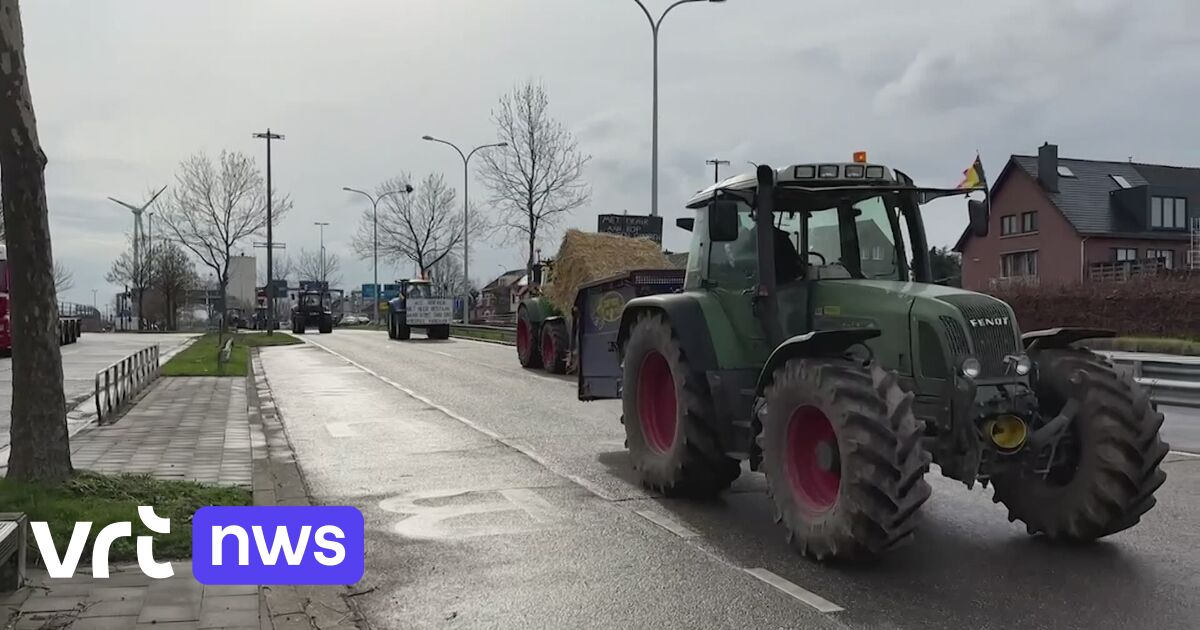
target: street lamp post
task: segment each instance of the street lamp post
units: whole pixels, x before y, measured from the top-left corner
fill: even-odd
[[[267,239],[266,243],[267,257],[267,299],[268,303],[267,334],[272,336],[276,323],[274,293],[271,289],[273,278],[273,260],[272,256],[273,248],[272,187],[272,173],[271,146],[272,140],[282,140],[286,137],[282,134],[273,133],[268,127],[265,133],[252,133],[253,138],[266,140],[267,170],[266,186],[267,190]]]
[[[471,301],[469,271],[469,199],[468,195],[469,179],[469,161],[478,151],[489,148],[504,147],[508,146],[507,142],[503,142],[483,145],[476,147],[466,154],[456,145],[448,141],[426,135],[421,139],[447,145],[455,149],[463,160],[464,168],[464,215],[463,238],[464,254],[463,267],[465,290],[463,306],[463,324],[469,324],[470,301]]]
[[[720,3],[726,0],[678,0],[667,8],[656,21],[641,0],[634,0],[645,14],[651,26],[653,38],[653,92],[652,133],[652,195],[651,212],[652,216],[658,216],[658,112],[659,108],[658,99],[658,37],[661,25],[668,13],[676,7],[683,4],[698,2]]]
[[[374,275],[373,279],[374,289],[374,304],[372,310],[372,320],[378,317],[379,303],[381,296],[378,274],[378,236],[377,207],[379,202],[385,197],[389,195],[402,193],[407,194],[413,192],[413,187],[409,184],[405,184],[404,188],[386,192],[375,197],[364,191],[343,186],[343,191],[358,193],[368,198],[372,202],[373,232],[373,257]]]
[[[714,158],[712,159],[706,160],[706,164],[714,166],[714,183],[719,183],[719,172],[721,165],[727,165],[731,163],[727,160],[723,160],[718,158]]]
[[[321,283],[325,285],[323,289],[324,291],[328,290],[326,273],[325,252],[323,241],[323,236],[324,228],[331,224],[328,222],[314,222],[314,225],[318,226],[320,230],[320,259]]]

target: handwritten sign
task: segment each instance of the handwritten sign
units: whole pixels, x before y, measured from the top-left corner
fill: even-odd
[[[448,324],[452,318],[453,302],[452,298],[416,298],[407,300],[406,309],[406,321],[409,326],[423,326]]]
[[[598,232],[614,234],[637,238],[647,238],[661,245],[663,228],[662,216],[654,216],[603,214],[598,216]]]

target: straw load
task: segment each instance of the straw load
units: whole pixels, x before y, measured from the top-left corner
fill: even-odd
[[[663,253],[660,246],[651,240],[610,234],[592,233],[572,229],[567,231],[559,251],[553,262],[553,282],[545,288],[545,295],[561,312],[570,313],[579,288],[588,283],[639,269],[670,269],[674,267]]]

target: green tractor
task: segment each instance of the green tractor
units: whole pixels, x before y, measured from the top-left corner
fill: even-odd
[[[297,303],[291,308],[291,315],[292,333],[297,334],[304,334],[307,329],[315,326],[321,334],[333,333],[333,325],[332,302],[329,292],[319,289],[307,289],[298,294]]]
[[[398,280],[399,295],[388,302],[388,312],[387,319],[389,339],[406,341],[411,339],[412,328],[424,328],[428,339],[445,340],[450,337],[450,323],[453,316],[453,299],[440,295],[432,283],[426,279]]]
[[[819,560],[876,556],[910,537],[931,490],[923,476],[935,462],[943,475],[967,484],[993,485],[995,499],[1031,533],[1066,541],[1092,540],[1132,527],[1155,503],[1154,493],[1166,479],[1160,465],[1169,448],[1159,437],[1162,417],[1141,387],[1077,341],[1113,335],[1107,331],[1064,327],[1021,334],[1010,306],[989,296],[932,283],[921,203],[967,190],[918,188],[908,176],[878,164],[856,163],[803,164],[776,171],[769,167],[714,185],[688,202],[697,215],[677,222],[693,234],[686,277],[679,290],[648,295],[633,281],[581,289],[576,304],[580,399],[621,398],[630,460],[645,485],[669,495],[714,495],[738,478],[743,460],[765,474],[778,519],[799,552]],[[986,236],[989,219],[987,202],[969,201],[970,230]],[[618,316],[608,316],[614,303],[623,304]]]
[[[544,260],[534,265],[529,294],[519,304],[517,316],[516,345],[519,363],[528,370],[542,368],[553,374],[565,374],[570,368],[570,320],[541,292],[541,288],[552,281],[553,261]]]

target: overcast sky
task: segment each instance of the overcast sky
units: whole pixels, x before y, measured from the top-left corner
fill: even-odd
[[[427,132],[467,146],[496,141],[490,113],[499,95],[529,77],[545,82],[553,113],[577,134],[581,149],[593,157],[587,172],[594,199],[564,223],[594,229],[596,213],[647,213],[650,194],[651,39],[649,25],[633,0],[241,0],[170,2],[159,0],[27,0],[23,4],[30,81],[48,166],[48,190],[55,256],[75,273],[75,286],[64,299],[90,303],[95,288],[103,304],[117,290],[103,281],[112,259],[128,245],[131,213],[104,199],[110,195],[132,201],[171,181],[179,161],[197,151],[244,150],[264,163],[264,145],[249,136],[268,127],[288,136],[274,151],[275,189],[291,194],[296,207],[275,233],[293,257],[318,245],[317,221],[327,221],[326,246],[341,255],[346,286],[371,281],[370,261],[355,261],[349,243],[366,201],[341,191],[342,186],[369,188],[400,172],[443,172],[459,188],[462,162],[450,148],[420,141]],[[687,236],[673,226],[687,197],[713,178],[703,161],[716,155],[745,171],[749,160],[779,165],[848,158],[859,149],[929,185],[954,185],[978,149],[991,176],[997,175],[1010,153],[1033,153],[1043,141],[1056,142],[1063,156],[1196,165],[1200,4],[1193,0],[961,2],[802,2],[795,0],[730,0],[677,7],[664,23],[661,38],[661,210],[667,221],[666,247],[684,250]],[[491,234],[472,248],[472,277],[483,282],[524,260],[520,247]],[[966,222],[964,203],[957,201],[928,208],[931,243],[952,244]],[[487,213],[486,191],[475,178],[471,195]],[[545,252],[557,250],[560,229],[541,240]],[[645,0],[656,16],[669,0]],[[380,279],[410,274],[387,266]]]

